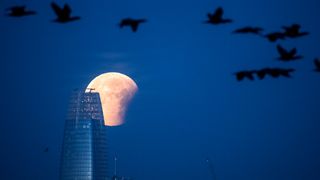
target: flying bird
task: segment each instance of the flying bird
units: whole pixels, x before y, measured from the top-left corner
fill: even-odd
[[[71,16],[71,13],[72,11],[69,5],[67,4],[65,4],[63,8],[60,7],[54,2],[51,3],[51,8],[52,8],[57,17],[58,18],[53,21],[60,23],[65,23],[77,20],[81,19],[80,18],[79,16]]]
[[[284,33],[280,32],[274,32],[272,33],[267,34],[263,37],[267,38],[270,42],[275,42],[280,39],[283,40],[284,40],[286,36],[285,35]]]
[[[265,69],[258,70],[256,73],[259,78],[260,79],[264,79],[266,75],[271,75],[271,70],[272,72],[271,68],[263,68]]]
[[[7,8],[7,11],[11,11],[6,15],[13,17],[19,17],[31,15],[35,15],[36,13],[37,12],[33,11],[26,10],[26,6],[22,5],[24,6],[13,6],[9,8]]]
[[[295,71],[296,70],[289,68],[291,69],[277,68],[263,68],[263,69],[256,71],[256,73],[259,78],[260,79],[264,79],[266,75],[268,75],[274,78],[277,78],[281,76],[288,77],[288,78],[291,77],[290,73]]]
[[[233,33],[249,34],[250,33],[260,35],[263,30],[263,29],[259,27],[255,27],[245,26],[247,27],[240,28],[233,31]]]
[[[260,80],[265,78],[266,75],[268,75],[274,78],[278,78],[280,76],[280,72],[277,69],[273,68],[263,68],[263,69],[256,71],[256,73]]]
[[[245,77],[246,78],[252,81],[253,80],[254,80],[253,72],[254,73],[256,72],[254,71],[238,71],[240,72],[236,72],[235,74],[238,81],[242,81]]]
[[[122,28],[126,26],[130,26],[133,32],[136,32],[137,31],[140,24],[143,23],[147,22],[147,20],[145,19],[139,19],[125,18],[124,20],[123,18],[119,24],[119,27]]]
[[[207,15],[208,19],[205,23],[213,24],[216,25],[221,24],[230,23],[234,20],[228,19],[224,19],[223,17],[223,13],[224,15],[223,9],[222,7],[218,7],[215,11],[215,12],[211,14],[212,13],[208,13]]]
[[[281,77],[282,76],[290,78],[291,76],[290,72],[291,73],[295,71],[295,69],[289,68],[290,69],[277,68],[272,69],[276,72],[274,73],[279,73]]]
[[[319,58],[315,58],[314,60],[314,64],[316,68],[315,71],[320,72],[320,59]]]
[[[303,58],[303,56],[297,55],[296,56],[297,52],[297,50],[298,49],[294,48],[289,51],[288,51],[281,46],[282,45],[277,45],[277,49],[280,56],[278,59],[281,61],[288,61],[297,60]]]
[[[301,26],[298,24],[293,24],[290,26],[283,26],[284,31],[285,30],[284,34],[286,37],[295,38],[308,35],[310,33],[308,32],[300,32],[300,30]]]

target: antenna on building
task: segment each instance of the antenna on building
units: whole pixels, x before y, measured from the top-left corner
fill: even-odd
[[[117,173],[117,157],[115,154],[114,159],[114,174],[112,178],[112,180],[118,180]]]
[[[206,158],[206,162],[208,165],[212,178],[212,180],[216,180],[216,176],[214,167],[213,163],[212,163],[210,158]]]
[[[117,158],[115,154],[114,161],[114,176],[117,176]]]
[[[114,174],[112,178],[112,180],[131,180],[131,178],[130,177],[120,176],[117,175],[117,159],[118,161],[116,154],[114,157]]]
[[[94,90],[96,89],[94,88],[85,88],[90,91],[88,92],[91,93],[93,89]]]

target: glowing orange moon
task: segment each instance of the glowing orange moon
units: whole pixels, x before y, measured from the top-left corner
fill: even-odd
[[[114,72],[105,73],[98,76],[91,81],[87,87],[86,92],[89,92],[91,88],[91,92],[98,92],[100,96],[102,107],[103,114],[104,118],[104,124],[108,126],[118,126],[124,123],[124,118],[127,106],[135,94],[137,92],[138,88],[135,82],[129,77],[123,74]]]

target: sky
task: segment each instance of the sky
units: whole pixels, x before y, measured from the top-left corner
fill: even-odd
[[[59,4],[69,3],[73,10],[73,15],[81,16],[81,20],[65,24],[58,24],[51,21],[56,18],[50,7],[50,1],[42,0],[0,0],[0,7],[0,62],[1,94],[0,159],[0,179],[14,180],[18,179],[53,180],[58,179],[63,130],[70,95],[75,88],[85,88],[94,77],[106,72],[119,72],[128,75],[137,83],[139,90],[128,108],[126,116],[126,124],[118,127],[110,127],[108,133],[109,159],[111,176],[113,171],[113,155],[118,155],[118,171],[120,175],[131,177],[138,180],[189,179],[212,180],[206,157],[211,159],[217,180],[229,180],[234,179],[257,180],[299,179],[313,180],[320,179],[320,120],[319,116],[320,98],[320,73],[314,72],[313,59],[320,56],[319,48],[320,30],[318,19],[320,4],[319,0],[241,0],[206,0],[198,1],[184,0],[133,0],[55,1]],[[261,37],[250,35],[237,35],[231,33],[234,29],[249,25],[263,27],[266,33],[281,30],[281,26],[300,23],[303,31],[311,32],[309,36],[272,43]],[[265,67],[296,68],[292,78],[280,78],[237,82],[234,73],[241,70],[261,69]],[[224,7],[225,17],[233,19],[233,23],[216,26],[202,23],[207,19],[207,13],[212,12],[219,6]],[[302,60],[291,62],[278,62],[277,44],[290,48],[297,47],[298,53],[304,56]],[[4,8],[25,3],[29,9],[37,11],[37,15],[19,18],[6,17]],[[117,24],[125,17],[145,18],[149,21],[141,25],[135,34],[128,28],[120,29]],[[46,146],[50,151],[44,153]]]

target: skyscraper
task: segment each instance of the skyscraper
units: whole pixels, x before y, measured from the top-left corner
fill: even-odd
[[[104,126],[104,120],[100,100],[99,93],[86,93],[81,91],[73,93],[71,98],[65,124],[60,171],[60,180],[107,180],[107,163],[106,126]]]

